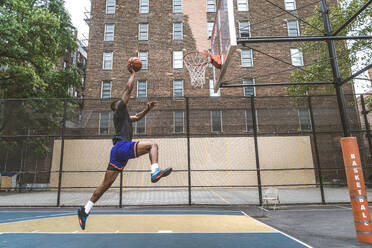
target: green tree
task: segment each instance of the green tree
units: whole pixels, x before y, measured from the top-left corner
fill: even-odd
[[[81,86],[81,78],[76,69],[66,70],[56,70],[55,66],[60,59],[68,55],[77,48],[77,44],[69,14],[64,10],[64,0],[0,0],[0,98],[69,98],[68,91],[69,86],[77,88]],[[63,113],[63,101],[31,100],[24,101],[0,101],[0,135],[54,134],[60,126]],[[42,138],[33,138],[29,140],[0,141],[0,147],[10,149],[14,151],[20,142],[28,142],[34,153],[43,156],[47,149],[46,140]]]
[[[312,73],[308,73],[302,70],[296,70],[291,75],[292,81],[297,82],[326,81],[333,81],[333,77],[327,43],[323,41],[317,42],[303,42],[299,43],[301,49],[305,57],[312,59],[302,68]],[[335,43],[341,75],[345,78],[351,75],[351,68],[356,65],[362,67],[372,62],[372,44],[371,40],[357,40],[352,42],[336,41]],[[336,5],[330,5],[330,12],[329,12],[331,24],[333,31],[337,30],[344,23],[356,13],[368,0],[340,0]],[[342,31],[337,35],[371,35],[372,31],[372,8],[371,6],[363,12],[350,24]],[[314,8],[313,15],[305,19],[313,26],[307,25],[302,32],[302,36],[320,35],[324,35],[324,29],[320,6],[318,5]],[[332,92],[334,88],[332,85],[328,86],[320,86],[299,85],[287,87],[288,94],[294,96],[304,95],[313,89],[320,89],[327,92]],[[359,51],[363,51],[363,56],[360,55]]]

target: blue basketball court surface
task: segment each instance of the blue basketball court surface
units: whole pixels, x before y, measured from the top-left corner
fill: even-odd
[[[0,211],[0,247],[114,247],[125,247],[132,248],[155,247],[200,248],[213,247],[234,248],[241,247],[280,248],[311,247],[304,243],[249,216],[244,211],[218,211],[196,210],[156,210],[152,211],[124,210],[93,210],[87,221],[86,231],[81,230],[77,220],[76,211],[71,210],[39,211],[41,210],[19,211]]]

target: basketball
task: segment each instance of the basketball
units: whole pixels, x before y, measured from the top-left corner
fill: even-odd
[[[131,57],[130,59],[129,57],[128,64],[128,69],[130,73],[132,71],[129,69],[133,68],[133,70],[137,72],[141,69],[142,65],[142,61],[139,58],[135,57]]]

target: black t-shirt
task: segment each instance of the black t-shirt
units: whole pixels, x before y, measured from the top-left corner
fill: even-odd
[[[113,138],[113,142],[115,143],[115,140],[125,140],[130,142],[132,141],[133,133],[132,123],[127,109],[127,107],[120,99],[120,101],[116,110],[114,113],[114,117],[113,118],[115,130],[115,134]]]

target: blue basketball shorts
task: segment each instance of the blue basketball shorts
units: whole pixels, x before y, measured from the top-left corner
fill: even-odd
[[[123,170],[129,159],[132,159],[137,157],[137,146],[138,142],[129,142],[124,140],[120,140],[112,147],[110,155],[110,160],[108,170],[112,166],[117,170]]]

